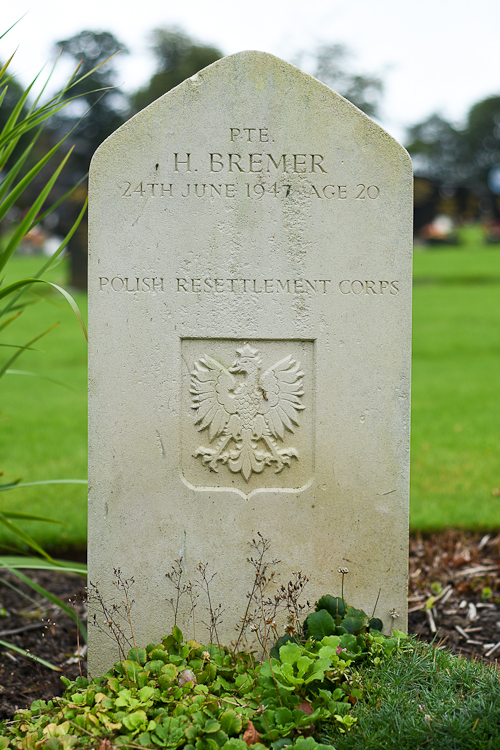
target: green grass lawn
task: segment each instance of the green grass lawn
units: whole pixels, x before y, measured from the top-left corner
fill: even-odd
[[[480,229],[468,226],[462,233],[462,246],[437,249],[416,250],[414,259],[412,420],[411,501],[411,527],[425,530],[454,526],[473,528],[500,528],[500,466],[500,247],[483,244]]]
[[[461,246],[416,250],[414,263],[412,427],[411,528],[428,530],[454,526],[473,528],[500,528],[500,347],[500,246],[483,244],[480,228],[470,227],[463,229]],[[1,336],[6,343],[25,342],[59,320],[58,327],[35,345],[39,351],[25,353],[14,366],[65,383],[69,388],[36,377],[7,375],[0,382],[0,458],[5,481],[22,477],[24,481],[86,477],[86,343],[75,316],[63,298],[50,294],[50,300],[33,306]],[[86,487],[61,485],[29,488],[2,493],[0,507],[52,516],[64,521],[67,527],[26,524],[25,528],[51,547],[86,543]],[[12,260],[8,280],[32,275],[41,261],[25,257]],[[65,266],[58,267],[48,278],[61,283],[67,277]],[[75,296],[86,317],[86,296],[80,293]],[[6,545],[8,536],[0,531],[0,545]]]
[[[28,309],[2,333],[2,342],[23,344],[59,321],[58,327],[33,345],[37,351],[26,351],[12,367],[37,373],[40,377],[5,375],[0,381],[0,468],[4,473],[2,484],[22,477],[24,482],[63,478],[87,478],[87,450],[86,341],[75,315],[64,298],[37,285],[36,291],[48,295],[49,301],[42,301]],[[48,485],[4,492],[0,496],[0,508],[18,510],[57,518],[67,523],[66,527],[50,524],[22,524],[24,528],[49,546],[62,546],[86,543],[86,487],[82,485]],[[41,266],[41,259],[22,257],[9,262],[7,282],[32,275]],[[68,275],[63,264],[45,278],[63,285]],[[86,320],[86,294],[76,292],[75,298]],[[0,545],[5,547],[10,539],[6,532],[0,532]],[[4,362],[13,349],[0,349],[0,361]],[[50,378],[66,385],[61,385],[41,378]]]

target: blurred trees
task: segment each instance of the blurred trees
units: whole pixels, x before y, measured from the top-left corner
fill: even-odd
[[[383,82],[378,76],[351,72],[351,60],[353,55],[344,44],[320,44],[313,53],[300,53],[296,60],[298,66],[308,70],[316,78],[343,96],[368,115],[374,117],[378,116],[381,97],[383,93]]]
[[[491,96],[473,105],[470,109],[463,127],[455,126],[437,114],[432,115],[423,122],[409,128],[407,149],[414,159],[415,170],[419,175],[433,179],[448,187],[466,187],[478,196],[491,197],[487,181],[489,172],[492,167],[500,164],[500,96]]]
[[[217,48],[197,42],[177,27],[156,28],[151,34],[151,43],[150,47],[157,61],[157,69],[148,84],[135,93],[131,98],[134,111],[139,111],[171,89],[222,57],[222,52]]]
[[[78,77],[88,76],[67,92],[66,98],[79,97],[76,101],[70,103],[54,121],[51,125],[54,135],[58,139],[69,133],[67,144],[74,147],[64,185],[61,180],[58,187],[62,192],[86,177],[93,154],[99,145],[124,122],[130,112],[127,98],[116,84],[117,77],[116,52],[127,53],[126,47],[111,33],[84,30],[68,39],[57,42],[56,47],[60,49],[62,57],[71,58],[75,67],[80,64]],[[71,268],[71,287],[87,288],[87,216],[85,216],[69,244]],[[58,232],[66,234],[80,209],[86,194],[86,186],[84,182],[60,208]]]
[[[408,129],[408,143],[407,148],[414,160],[414,169],[427,178],[451,185],[459,183],[464,179],[463,166],[465,161],[464,144],[462,140],[461,133],[455,126],[445,120],[438,114],[433,114],[421,123],[415,125]]]
[[[128,114],[129,106],[127,98],[116,84],[117,75],[115,54],[119,52],[126,55],[129,51],[110,32],[97,32],[85,30],[70,38],[57,42],[56,47],[60,49],[62,57],[72,58],[74,65],[80,64],[78,77],[88,76],[67,92],[67,99],[78,95],[78,100],[64,109],[56,124],[59,134],[74,130],[69,140],[75,148],[75,160],[83,175],[87,172],[93,153],[103,140],[125,121]]]

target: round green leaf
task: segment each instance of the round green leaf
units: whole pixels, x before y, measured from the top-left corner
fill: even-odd
[[[240,716],[233,710],[228,710],[219,717],[221,728],[228,736],[237,735],[241,732],[242,726],[242,720]]]
[[[322,609],[309,615],[306,620],[308,632],[311,636],[317,640],[320,640],[326,636],[335,634],[335,623],[333,617],[324,609]],[[279,650],[281,652],[285,647]]]
[[[318,600],[316,607],[316,611],[325,610],[335,619],[341,619],[345,616],[346,610],[345,604],[342,598],[329,595],[325,595]]]
[[[355,633],[361,630],[365,625],[365,619],[358,617],[347,617],[342,620],[342,627],[349,633]]]

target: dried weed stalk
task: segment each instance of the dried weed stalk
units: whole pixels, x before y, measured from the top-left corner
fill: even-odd
[[[254,569],[254,577],[251,590],[247,594],[247,607],[237,629],[238,635],[233,645],[235,652],[243,643],[248,630],[254,635],[268,658],[270,646],[279,636],[277,622],[279,613],[286,612],[286,632],[292,636],[298,634],[298,626],[310,609],[310,603],[300,601],[309,578],[300,571],[292,572],[292,579],[286,584],[277,585],[277,567],[280,563],[278,559],[266,560],[272,543],[258,531],[257,538],[249,542],[253,554],[247,559]],[[94,614],[92,624],[116,642],[122,660],[126,658],[128,651],[133,648],[137,649],[131,615],[133,601],[130,597],[130,590],[135,578],[123,579],[120,568],[115,568],[113,584],[121,594],[121,602],[105,602],[96,584],[89,583],[88,600],[97,604],[101,617]],[[190,603],[187,621],[184,625],[186,629],[192,616],[193,620],[193,637],[196,638],[195,621],[195,609],[200,595],[195,589],[200,589],[206,597],[209,622],[201,621],[208,628],[208,642],[220,644],[218,629],[222,623],[223,608],[221,604],[214,606],[211,587],[216,574],[208,574],[208,564],[200,562],[197,567],[197,576],[193,582],[182,583],[183,569],[183,557],[176,560],[165,577],[174,585],[175,595],[168,600],[174,614],[174,626],[178,626],[181,600],[187,596]],[[275,586],[274,594],[269,592]]]
[[[208,608],[210,620],[209,623],[203,622],[209,631],[209,642],[212,643],[216,642],[220,649],[219,637],[217,628],[222,624],[222,615],[224,611],[220,602],[215,608],[213,604],[210,592],[210,585],[217,574],[216,572],[209,577],[207,573],[208,564],[199,563],[197,569],[200,575],[200,579],[196,582],[199,588],[204,591],[207,597]]]
[[[190,603],[190,607],[186,624],[186,629],[189,625],[189,620],[193,617],[193,637],[196,641],[196,634],[195,611],[199,594],[195,593],[193,585],[190,580],[184,584],[182,583],[183,569],[183,558],[181,557],[174,561],[171,571],[165,574],[166,578],[173,584],[176,593],[173,597],[167,600],[171,606],[174,616],[174,627],[178,625],[179,610],[181,599],[187,595]]]
[[[266,556],[270,549],[272,543],[257,532],[257,539],[253,539],[249,544],[254,553],[246,560],[254,567],[254,578],[252,588],[247,594],[248,601],[245,613],[241,620],[237,639],[234,645],[236,651],[242,643],[247,630],[254,634],[266,655],[269,659],[269,642],[271,635],[273,640],[278,639],[277,624],[277,615],[284,610],[287,612],[287,625],[286,630],[291,636],[296,633],[297,623],[303,618],[305,613],[310,607],[309,601],[304,604],[299,602],[309,578],[300,571],[292,572],[293,578],[285,585],[281,585],[274,594],[269,595],[269,590],[275,582],[277,575],[276,566],[280,564],[279,559],[266,560]]]
[[[196,640],[195,609],[200,595],[195,589],[201,590],[206,597],[209,622],[201,621],[208,631],[208,642],[212,643],[216,642],[220,647],[218,628],[222,622],[223,609],[221,604],[214,606],[211,593],[211,584],[217,573],[208,575],[208,563],[199,563],[196,569],[198,574],[193,584],[190,579],[187,583],[182,583],[183,570],[182,557],[174,561],[170,572],[165,575],[173,585],[176,593],[172,598],[167,600],[171,605],[174,615],[174,626],[178,626],[181,599],[187,596],[190,604],[187,621],[181,629],[185,632],[192,616],[193,620],[193,636]]]
[[[102,623],[95,612],[92,623],[98,630],[111,638],[117,645],[121,660],[126,659],[127,653],[132,647],[137,649],[132,622],[131,609],[134,602],[130,597],[130,590],[135,578],[123,579],[120,568],[114,568],[115,577],[112,583],[123,597],[119,603],[115,601],[105,602],[96,584],[89,582],[88,593],[88,601],[96,604],[102,615]],[[125,628],[129,631],[130,635],[126,634]]]

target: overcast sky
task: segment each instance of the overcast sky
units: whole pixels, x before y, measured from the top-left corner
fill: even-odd
[[[396,0],[244,0],[144,0],[133,3],[122,0],[20,0],[2,9],[3,31],[26,13],[17,26],[0,41],[0,59],[5,60],[17,47],[14,68],[24,84],[53,56],[53,42],[68,37],[84,29],[111,31],[130,51],[130,56],[122,55],[119,64],[120,84],[129,92],[146,82],[155,65],[148,50],[148,32],[156,27],[177,24],[200,41],[218,46],[225,55],[248,49],[264,50],[292,62],[300,50],[312,50],[322,43],[345,43],[353,52],[352,69],[381,75],[385,82],[381,124],[400,140],[404,138],[405,127],[421,120],[437,110],[453,121],[461,121],[472,103],[493,94],[500,95],[500,0],[419,0],[413,3]]]

